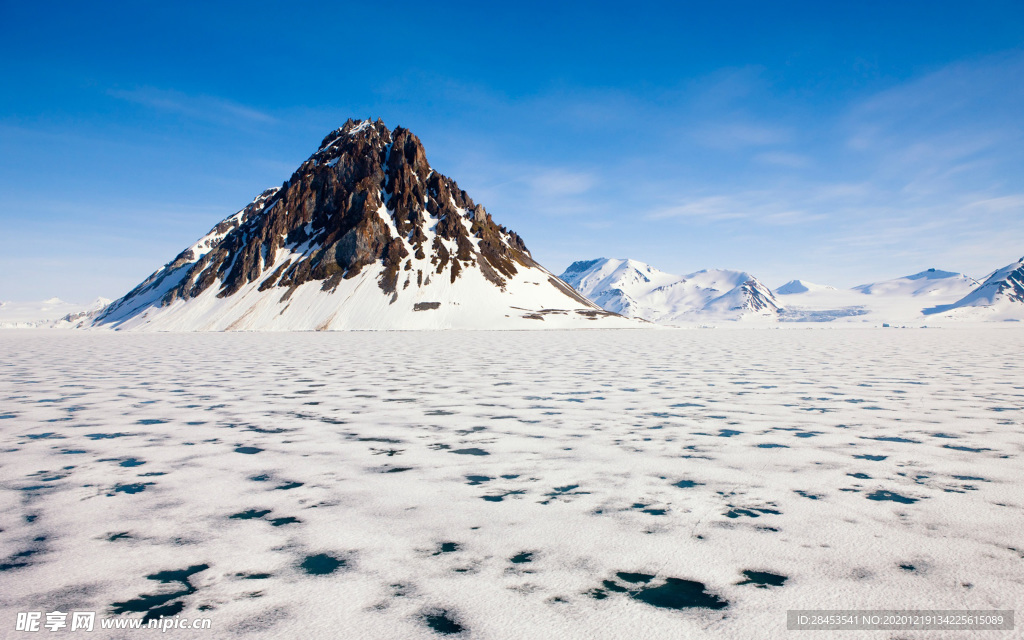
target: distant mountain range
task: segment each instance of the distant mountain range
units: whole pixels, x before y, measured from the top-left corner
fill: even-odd
[[[785,322],[904,323],[935,323],[946,321],[1024,320],[1024,262],[1019,261],[992,273],[983,284],[960,273],[931,269],[907,276],[845,289],[793,279],[772,292],[747,271],[705,270],[683,276],[666,273],[634,259],[601,259],[574,262],[560,277],[607,310],[667,325],[730,321]]]
[[[560,278],[603,308],[625,316],[666,324],[697,322],[708,320],[774,319],[779,311],[779,306],[772,292],[762,283],[748,273],[728,270],[703,270],[684,276],[666,273],[634,259],[601,259],[574,262],[561,274]]]
[[[105,298],[98,298],[87,304],[69,303],[55,297],[39,302],[0,302],[0,328],[29,328],[70,327],[90,314],[96,314],[107,306],[111,301]]]

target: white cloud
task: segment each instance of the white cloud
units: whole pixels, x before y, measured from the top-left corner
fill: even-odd
[[[203,95],[189,95],[178,91],[159,89],[151,87],[142,87],[129,90],[111,90],[107,93],[113,97],[159,110],[175,113],[194,119],[216,122],[220,124],[257,123],[271,123],[276,122],[275,118],[259,110],[226,99]]]

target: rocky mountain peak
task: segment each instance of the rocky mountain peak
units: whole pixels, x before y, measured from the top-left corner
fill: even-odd
[[[425,296],[453,297],[452,304],[459,305],[454,289],[443,292],[431,284],[449,283],[452,287],[471,270],[474,284],[503,293],[520,272],[539,269],[535,275],[556,291],[555,298],[539,295],[549,303],[564,300],[579,308],[598,308],[537,264],[518,234],[494,222],[490,214],[450,178],[432,169],[420,138],[404,127],[388,128],[382,120],[350,120],[324,137],[316,151],[279,187],[265,190],[242,210],[220,222],[210,232],[121,299],[112,304],[97,321],[130,317],[144,308],[167,307],[201,297],[231,298],[241,292],[248,296],[254,289],[275,299],[274,304],[286,305],[296,290],[318,282],[318,290],[332,295],[346,279],[371,279],[393,305],[407,289],[409,299]],[[248,320],[238,326],[252,326]]]
[[[265,190],[244,210],[220,223],[201,241],[178,256],[170,265],[191,267],[179,284],[164,295],[163,304],[196,297],[218,282],[220,297],[230,296],[245,285],[261,278],[260,290],[276,287],[287,291],[311,280],[322,281],[325,291],[337,286],[340,280],[356,276],[368,265],[380,263],[385,267],[377,282],[382,290],[393,295],[398,287],[421,286],[432,277],[446,277],[453,283],[465,268],[478,268],[499,289],[522,266],[535,265],[521,237],[492,221],[491,216],[451,179],[432,170],[420,139],[404,127],[389,130],[381,120],[350,120],[326,136],[320,146],[281,187]],[[295,255],[266,278],[265,274],[283,251]]]

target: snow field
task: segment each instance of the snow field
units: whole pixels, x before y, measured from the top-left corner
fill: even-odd
[[[212,617],[214,628],[193,637],[428,638],[575,638],[786,637],[786,609],[1013,609],[1024,597],[1024,520],[1020,457],[1024,450],[1024,390],[1017,355],[1024,346],[1022,331],[967,328],[942,330],[480,332],[398,332],[178,334],[0,331],[0,626],[9,634],[17,611],[92,610],[140,618],[163,607],[184,617]],[[844,632],[843,638],[902,638],[897,632]],[[670,579],[689,581],[689,597],[670,597]],[[188,568],[187,582],[146,578]],[[985,632],[957,632],[957,638],[989,637]]]

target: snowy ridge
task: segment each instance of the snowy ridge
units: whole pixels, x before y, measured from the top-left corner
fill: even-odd
[[[727,320],[776,319],[779,307],[772,292],[758,280],[746,272],[713,269],[700,271],[684,276],[666,273],[634,259],[602,259],[574,262],[560,277],[603,308],[627,316],[665,324]]]
[[[949,304],[978,288],[978,281],[960,273],[931,268],[912,275],[861,285],[848,290],[794,280],[775,290],[785,308],[780,320],[791,322],[844,322],[880,324],[935,323],[935,317],[928,318],[928,308]]]
[[[953,318],[969,320],[1024,320],[1024,257],[1017,261],[997,270],[988,276],[981,285],[950,305],[941,305],[925,310],[925,314],[940,314]]]
[[[109,328],[184,331],[605,327],[637,325],[595,305],[535,262],[518,234],[499,225],[452,180],[430,169],[420,140],[401,126],[391,131],[379,120],[350,121],[325,137],[318,150],[279,188],[267,189],[242,210],[233,214],[99,315],[91,325]]]

